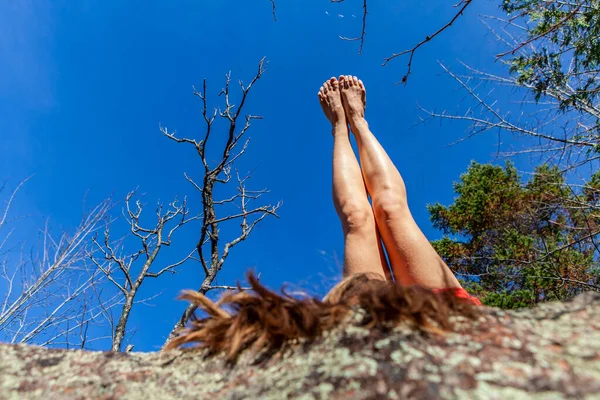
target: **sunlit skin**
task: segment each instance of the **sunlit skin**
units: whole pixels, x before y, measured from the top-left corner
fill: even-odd
[[[378,237],[374,214],[368,200],[365,186],[361,173],[360,167],[351,146],[346,116],[342,101],[339,82],[336,78],[332,78],[323,84],[319,91],[319,99],[324,112],[332,126],[332,133],[334,141],[333,152],[333,202],[341,221],[345,240],[344,255],[344,276],[365,272],[371,272],[379,275],[383,279],[390,275],[386,260]]]
[[[408,207],[405,184],[399,172],[371,131],[365,118],[366,92],[363,82],[354,76],[341,76],[327,80],[320,89],[318,95],[323,111],[331,124],[334,141],[333,152],[333,202],[341,221],[345,239],[344,256],[344,276],[360,273],[377,273],[382,279],[391,278],[381,244],[385,246],[391,265],[391,272],[396,282],[403,285],[418,285],[428,288],[460,288],[460,284],[452,272],[431,245],[414,220]],[[359,152],[360,166],[351,146],[348,125],[355,136]]]

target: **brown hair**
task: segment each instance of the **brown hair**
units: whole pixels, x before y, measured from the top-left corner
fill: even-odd
[[[368,328],[405,322],[410,323],[422,331],[440,333],[453,329],[449,319],[450,315],[461,315],[472,318],[478,315],[478,309],[469,302],[447,293],[435,293],[417,286],[401,286],[389,281],[376,279],[375,275],[357,274],[344,279],[338,284],[321,300],[314,298],[296,298],[288,295],[283,288],[280,294],[269,290],[260,284],[254,274],[248,273],[248,280],[252,291],[239,290],[224,294],[216,304],[196,291],[184,291],[180,297],[193,303],[209,315],[204,318],[194,317],[189,326],[167,345],[167,349],[195,342],[201,348],[208,349],[210,354],[224,353],[229,361],[235,361],[241,352],[249,348],[257,352],[265,350],[269,354],[293,340],[304,339],[313,340],[340,323],[352,308],[359,307],[365,310],[364,316],[359,324]]]

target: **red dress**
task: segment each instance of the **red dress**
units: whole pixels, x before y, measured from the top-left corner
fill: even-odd
[[[475,305],[482,306],[482,304],[480,300],[476,297],[469,295],[469,294],[465,289],[461,288],[442,288],[440,289],[433,289],[434,294],[435,293],[446,292],[450,292],[455,296],[460,298],[467,299],[467,300]]]

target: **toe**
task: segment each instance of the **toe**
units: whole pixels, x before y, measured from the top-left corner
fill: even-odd
[[[330,84],[334,91],[336,88],[337,90],[338,84],[337,78],[333,77],[332,76],[329,81]]]
[[[355,76],[353,76],[353,83],[355,86],[359,86],[359,81],[357,77]]]
[[[348,82],[348,84],[351,88],[354,84],[353,77],[349,75],[346,78]]]
[[[331,91],[332,90],[332,86],[330,82],[331,81],[327,81],[325,84],[325,86],[327,90],[327,92]]]
[[[341,76],[340,78],[340,82],[342,86],[342,87],[346,88],[350,87],[348,85],[349,83],[347,77],[348,76]]]
[[[333,91],[337,91],[339,88],[339,83],[337,79],[335,78],[331,78],[330,83]]]
[[[362,89],[364,89],[364,85],[362,81],[362,80],[359,79],[358,82],[359,87]]]

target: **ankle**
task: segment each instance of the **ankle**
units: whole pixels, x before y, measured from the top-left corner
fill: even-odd
[[[368,124],[364,116],[358,115],[354,115],[349,118],[349,123],[351,128],[354,133],[362,129],[368,129]]]
[[[337,121],[334,123],[332,123],[332,135],[336,136],[341,134],[346,135],[348,134],[348,126],[346,121],[345,120],[343,121]]]

